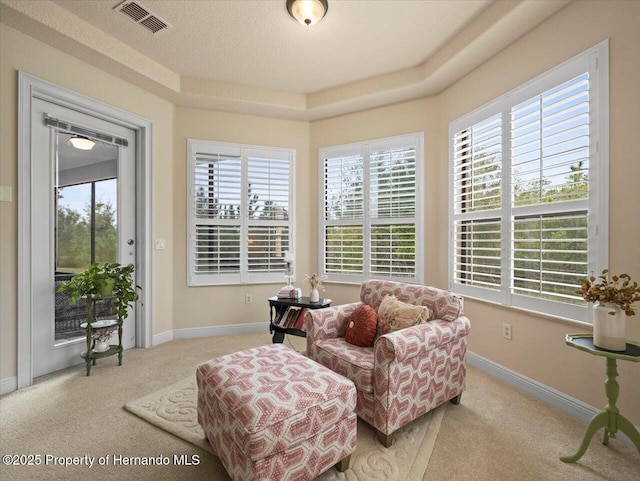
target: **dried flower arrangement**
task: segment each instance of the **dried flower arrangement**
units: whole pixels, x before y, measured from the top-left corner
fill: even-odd
[[[637,282],[632,282],[630,276],[626,274],[615,275],[609,276],[609,272],[606,268],[599,277],[600,282],[596,282],[596,277],[592,275],[588,278],[581,281],[581,288],[577,293],[581,295],[587,302],[598,302],[601,304],[613,304],[617,305],[624,311],[627,316],[632,316],[636,314],[632,303],[640,301],[640,287]],[[613,311],[608,314],[616,314]]]

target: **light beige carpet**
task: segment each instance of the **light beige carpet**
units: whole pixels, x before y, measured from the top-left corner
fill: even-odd
[[[74,457],[134,456],[147,457],[199,456],[199,466],[187,466],[175,464],[150,466],[105,465],[101,466],[66,466],[49,463],[36,466],[0,465],[0,481],[120,481],[130,479],[145,481],[229,481],[228,476],[217,458],[194,444],[162,430],[123,408],[126,403],[195,375],[195,366],[212,358],[249,348],[272,343],[267,328],[261,333],[171,341],[148,349],[126,350],[122,366],[118,366],[116,357],[99,360],[87,378],[83,364],[37,379],[33,386],[0,396],[0,451],[3,455],[32,454]],[[388,473],[406,473],[409,465],[429,462],[421,481],[640,481],[640,455],[635,448],[615,439],[604,447],[595,436],[586,453],[576,464],[561,463],[559,456],[575,452],[584,433],[586,424],[512,388],[496,378],[470,366],[467,372],[467,388],[459,406],[447,405],[433,450],[419,447],[415,460],[405,453],[393,454],[397,469],[381,456],[389,454],[381,448],[358,466],[373,471],[379,466]],[[367,479],[368,476],[349,471],[342,478],[331,468],[322,481]],[[365,424],[359,431],[359,453],[374,436]],[[288,337],[285,342],[298,351],[304,349],[306,339]],[[637,382],[637,371],[619,380],[623,388]],[[389,481],[405,479],[398,475],[388,474]]]
[[[380,480],[417,481],[423,479],[447,406],[445,404],[396,432],[394,445],[389,449],[382,447],[376,440],[373,428],[358,419],[358,443],[356,451],[352,456],[350,467],[343,474],[332,468],[319,476],[316,481],[375,481]],[[161,429],[179,437],[211,453],[213,451],[197,421],[197,413],[196,409],[197,389],[194,377],[190,377],[124,405],[126,409]]]

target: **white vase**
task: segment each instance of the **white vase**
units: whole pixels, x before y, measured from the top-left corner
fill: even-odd
[[[310,302],[319,302],[319,292],[317,288],[312,288],[309,296]]]
[[[626,317],[625,313],[618,305],[612,304],[604,304],[596,303],[594,305],[593,330],[594,334],[593,339],[594,346],[611,351],[626,351]]]
[[[95,340],[93,351],[96,352],[105,352],[109,350],[110,345],[109,343],[110,339],[105,336],[101,336]]]

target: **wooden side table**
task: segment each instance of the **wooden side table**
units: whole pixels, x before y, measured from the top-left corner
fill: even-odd
[[[282,343],[284,339],[285,333],[302,337],[306,337],[306,331],[290,327],[283,327],[281,324],[283,315],[288,307],[293,306],[308,309],[318,309],[328,307],[332,304],[332,299],[321,299],[317,302],[311,302],[308,296],[294,299],[280,298],[276,296],[268,298],[270,313],[270,333],[273,332],[272,343]],[[302,312],[300,315],[304,315]]]
[[[618,374],[616,361],[620,359],[634,362],[640,362],[640,344],[633,341],[627,341],[626,350],[621,352],[608,351],[594,346],[592,335],[582,334],[566,334],[566,344],[570,346],[597,356],[606,357],[606,372],[605,391],[608,403],[604,410],[593,417],[587,426],[582,442],[575,454],[560,457],[561,461],[569,463],[575,462],[583,456],[592,438],[600,428],[605,427],[602,443],[606,446],[610,437],[614,439],[618,429],[628,436],[640,453],[640,435],[634,425],[620,413],[616,405],[619,394],[619,385],[616,380]]]

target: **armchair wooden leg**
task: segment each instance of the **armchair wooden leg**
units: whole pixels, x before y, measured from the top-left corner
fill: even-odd
[[[391,434],[386,434],[376,429],[376,433],[378,441],[386,448],[392,447],[394,438],[393,433]]]
[[[462,394],[462,393],[457,396],[451,399],[450,400],[451,403],[455,405],[459,405],[461,400]]]
[[[340,472],[344,472],[349,467],[351,455],[348,455],[348,456],[344,458],[335,465],[336,469]]]

